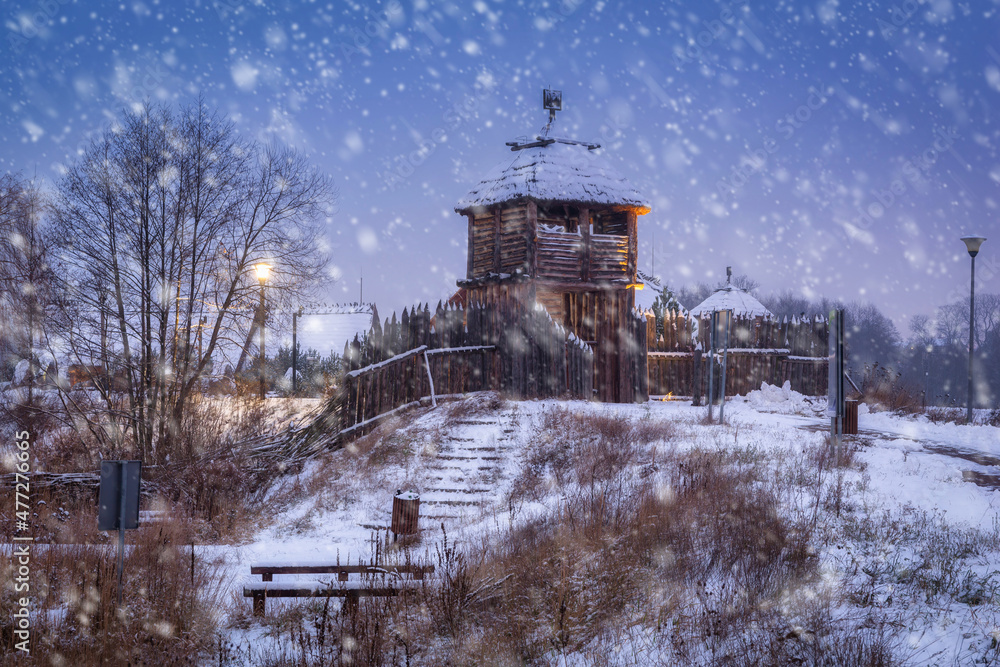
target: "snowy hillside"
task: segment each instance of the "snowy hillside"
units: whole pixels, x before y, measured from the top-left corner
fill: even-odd
[[[551,401],[505,402],[488,393],[411,414],[307,467],[293,483],[298,499],[244,546],[225,551],[226,571],[235,596],[227,612],[232,661],[328,656],[378,649],[392,664],[443,664],[446,660],[492,664],[516,656],[543,664],[715,664],[729,657],[734,664],[831,659],[837,664],[965,664],[1000,661],[1000,520],[1000,428],[957,425],[861,410],[861,435],[851,440],[840,469],[828,453],[823,402],[772,386],[727,403],[725,426],[703,423],[706,409],[675,401],[626,406]],[[250,601],[238,596],[253,562],[370,562],[376,548],[387,562],[428,562],[438,567],[423,592],[387,603],[362,600],[363,616],[386,621],[385,637],[375,643],[370,632],[352,636],[350,614],[338,612],[340,602],[270,601],[265,620],[250,617]],[[418,491],[421,498],[420,537],[387,544],[392,498],[397,489]],[[458,593],[464,604],[440,602]]]

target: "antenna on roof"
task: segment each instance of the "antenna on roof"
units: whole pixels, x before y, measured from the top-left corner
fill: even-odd
[[[544,133],[546,135],[555,119],[556,111],[561,110],[562,95],[561,91],[545,88],[543,91],[543,108],[549,111],[549,121],[545,128]]]
[[[544,147],[556,143],[586,146],[590,151],[601,147],[600,144],[555,137],[550,138],[548,134],[555,119],[555,112],[561,110],[562,92],[549,89],[543,89],[543,108],[549,110],[549,123],[541,130],[541,135],[536,137],[536,141],[532,142],[527,141],[523,142],[516,141],[506,142],[507,146],[511,147],[511,151],[517,151],[527,148]]]
[[[359,305],[363,305],[363,264],[360,268],[360,278],[359,299]]]

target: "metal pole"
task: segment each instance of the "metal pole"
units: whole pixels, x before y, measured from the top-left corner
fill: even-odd
[[[264,367],[266,358],[265,353],[265,294],[264,279],[260,279],[259,334],[259,391],[261,400],[265,400],[265,371]]]
[[[724,345],[721,379],[721,400],[719,414],[719,423],[724,425],[724,408],[726,400],[725,396],[728,347],[729,339],[729,332],[731,324],[731,320],[732,310],[725,310],[726,318],[726,327],[723,345]]]
[[[967,408],[967,424],[972,424],[973,420],[973,370],[974,348],[975,305],[975,256],[973,255],[971,259],[971,280],[970,303],[970,317],[969,350],[968,383]]]
[[[709,350],[707,367],[708,373],[708,418],[710,423],[713,418],[713,412],[714,398],[713,389],[714,367],[714,348],[715,342],[716,312],[710,314],[710,325]]]
[[[119,466],[121,478],[120,489],[119,512],[119,543],[117,580],[118,590],[118,606],[120,609],[122,602],[122,579],[125,535],[124,516],[125,511],[127,479],[126,468],[124,462],[119,462]]]
[[[292,379],[293,396],[297,391],[297,318],[302,311],[301,307],[298,311],[293,313],[293,325],[292,348],[292,368],[293,372]]]

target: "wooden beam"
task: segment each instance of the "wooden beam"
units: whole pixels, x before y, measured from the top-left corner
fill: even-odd
[[[605,292],[626,289],[627,283],[623,280],[613,281],[593,281],[587,282],[562,280],[547,278],[538,278],[535,282],[542,286],[558,292]]]
[[[627,230],[628,244],[627,267],[627,273],[629,280],[634,284],[637,280],[637,215],[634,209],[627,210]]]
[[[475,215],[469,212],[466,216],[468,220],[468,247],[467,270],[467,278],[470,279],[474,277],[474,271],[475,237],[474,233],[475,221]]]
[[[501,209],[498,205],[494,210],[494,238],[493,261],[493,271],[499,273],[501,270],[501,248],[502,226],[502,216]]]
[[[585,283],[590,282],[590,235],[591,231],[590,226],[590,215],[589,208],[584,207],[579,210],[578,226],[582,237],[581,250],[581,280]]]
[[[527,249],[526,268],[528,275],[533,277],[537,275],[536,266],[537,223],[537,204],[532,200],[528,200],[526,204],[526,235]]]

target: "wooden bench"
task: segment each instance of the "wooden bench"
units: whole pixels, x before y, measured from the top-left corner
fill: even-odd
[[[343,597],[348,605],[356,605],[360,597],[388,597],[398,595],[400,591],[414,588],[424,575],[434,572],[434,565],[387,565],[383,566],[320,564],[280,564],[258,563],[251,566],[251,575],[261,575],[262,581],[245,585],[243,595],[253,598],[253,615],[260,617],[265,615],[266,598]],[[273,582],[274,574],[337,574],[337,579],[308,581]],[[350,574],[360,574],[364,579],[350,580]],[[387,578],[395,576],[395,580],[387,583]],[[410,575],[410,579],[402,579],[403,575]]]

